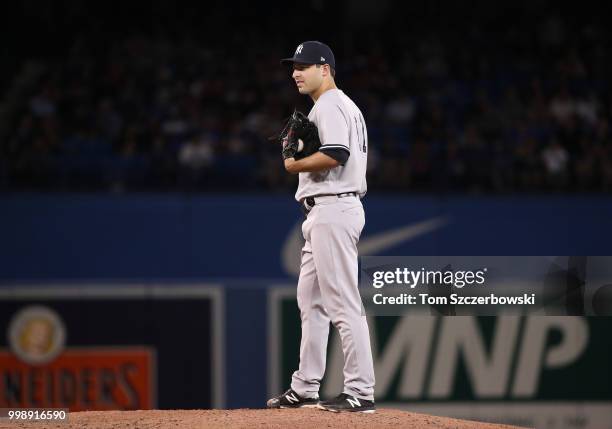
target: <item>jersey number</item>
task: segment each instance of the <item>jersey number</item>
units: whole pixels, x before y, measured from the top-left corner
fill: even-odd
[[[358,139],[360,148],[363,153],[367,153],[367,141],[365,133],[365,126],[363,120],[363,118],[360,114],[359,119],[359,124],[357,118],[355,118],[355,125],[357,132]]]

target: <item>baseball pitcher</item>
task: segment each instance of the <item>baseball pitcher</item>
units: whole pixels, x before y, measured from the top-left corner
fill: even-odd
[[[321,42],[307,41],[298,46],[292,58],[283,59],[280,63],[292,65],[292,76],[300,94],[309,95],[314,104],[307,118],[298,112],[294,113],[279,137],[282,147],[285,169],[290,173],[299,174],[299,184],[295,196],[307,216],[301,228],[305,241],[301,256],[301,267],[297,290],[297,296],[301,317],[301,338],[299,367],[293,374],[290,390],[266,402],[269,408],[287,408],[316,407],[333,412],[348,411],[375,413],[374,392],[375,382],[368,327],[358,288],[358,257],[357,246],[365,221],[364,211],[360,199],[366,194],[367,132],[362,113],[352,100],[335,85],[335,60],[331,49]],[[327,345],[330,321],[340,334],[344,357],[344,391],[333,400],[319,401],[319,386],[325,370]]]

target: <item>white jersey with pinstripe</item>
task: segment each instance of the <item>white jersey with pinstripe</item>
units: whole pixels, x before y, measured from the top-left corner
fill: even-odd
[[[320,150],[331,149],[345,150],[350,154],[345,164],[325,171],[313,173],[303,172],[299,174],[299,183],[295,197],[298,202],[307,197],[324,194],[338,194],[348,192],[356,192],[362,197],[367,191],[366,173],[367,163],[367,131],[364,118],[360,110],[350,98],[342,91],[338,89],[331,89],[322,94],[315,103],[308,116],[311,121],[317,126],[321,144]]]

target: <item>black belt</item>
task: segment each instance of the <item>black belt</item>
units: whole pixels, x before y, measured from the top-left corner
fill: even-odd
[[[301,203],[301,207],[306,216],[310,211],[316,204],[315,198],[319,197],[330,196],[337,196],[338,198],[342,198],[352,196],[358,196],[358,192],[344,192],[346,193],[332,194],[320,194],[307,197],[303,199]]]

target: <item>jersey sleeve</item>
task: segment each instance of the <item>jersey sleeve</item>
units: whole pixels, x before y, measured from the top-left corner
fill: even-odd
[[[327,149],[337,149],[347,151],[350,155],[349,142],[349,133],[348,120],[338,105],[329,103],[321,106],[318,112],[318,129],[322,147],[318,150],[324,151]]]

